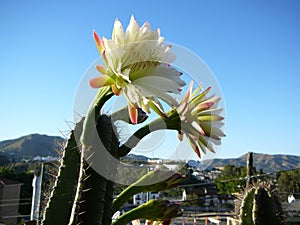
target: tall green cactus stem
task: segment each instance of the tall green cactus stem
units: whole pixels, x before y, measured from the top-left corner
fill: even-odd
[[[253,204],[253,200],[255,192],[255,188],[251,188],[245,196],[242,202],[240,213],[241,219],[241,224],[248,225],[252,225],[254,224],[252,220],[252,214]]]
[[[87,113],[86,118],[83,125],[83,131],[80,139],[83,146],[84,147],[92,146],[91,145],[94,140],[94,133],[97,121],[98,120],[100,116],[100,112],[105,102],[113,96],[113,94],[110,87],[104,87],[100,89],[99,90],[94,99]]]
[[[110,159],[101,157],[107,150],[112,156],[110,157],[117,157],[117,154],[119,145],[118,138],[115,134],[114,128],[110,118],[105,115],[101,115],[97,122],[97,133],[94,137],[92,145],[87,149],[82,149],[84,157],[82,164],[82,171],[84,171],[81,175],[78,185],[78,189],[76,197],[76,202],[73,208],[73,215],[69,224],[95,225],[104,224],[111,224],[111,209],[113,189],[113,184],[105,177],[101,174],[101,171],[95,171],[94,166],[98,164],[102,165],[110,174],[117,165],[108,163]]]
[[[110,87],[103,87],[98,91],[88,111],[84,122],[82,135],[80,139],[82,144],[82,153],[83,157],[81,164],[81,172],[77,186],[77,192],[75,202],[72,211],[72,216],[70,219],[70,224],[77,224],[77,222],[83,224],[97,224],[101,223],[105,202],[105,196],[107,180],[99,174],[91,167],[93,163],[91,162],[87,163],[86,160],[87,154],[89,159],[95,159],[94,153],[105,151],[106,146],[102,146],[106,141],[102,142],[99,140],[105,137],[98,137],[96,126],[100,117],[100,112],[105,102],[113,96],[113,94]],[[107,143],[112,143],[110,139]],[[103,125],[102,129],[104,129]]]
[[[106,189],[105,202],[104,207],[104,211],[102,221],[102,225],[111,225],[112,221],[113,212],[112,205],[113,199],[114,187],[115,183],[113,181],[109,180],[107,182]]]
[[[80,168],[79,175],[76,188],[76,193],[74,197],[74,200],[71,213],[71,216],[70,216],[68,225],[77,225],[78,223],[78,217],[80,209],[80,204],[82,188],[82,182],[80,181],[83,181],[85,177],[85,173],[84,169],[85,167],[85,163],[83,154],[80,154]]]
[[[276,195],[270,192],[270,190],[264,187],[256,187],[258,188],[253,188],[246,194],[242,203],[241,211],[240,215],[241,219],[241,225],[278,225],[283,224],[282,215],[282,210]]]
[[[73,203],[76,191],[76,188],[78,180],[80,167],[80,152],[76,140],[79,140],[80,135],[82,131],[83,119],[75,126],[74,130],[70,134],[69,138],[65,146],[61,163],[51,196],[45,211],[44,216],[42,223],[44,225],[51,225],[55,224],[66,225],[68,224],[71,213]]]
[[[105,198],[107,180],[102,176],[96,172],[93,168],[89,166],[89,164],[84,161],[83,164],[84,175],[82,178],[80,188],[80,194],[79,199],[76,199],[78,210],[77,215],[74,219],[78,221],[73,220],[71,224],[93,225],[97,225],[101,224],[102,219],[104,210]]]
[[[253,210],[253,216],[254,224],[259,225],[264,225],[268,224],[273,225],[281,224],[282,220],[281,222],[280,211],[282,210],[277,208],[278,206],[275,198],[270,191],[265,188],[258,188],[256,192],[254,200],[254,205],[256,206]]]
[[[110,116],[102,115],[99,119],[97,126],[98,134],[106,149],[110,153],[111,157],[107,159],[108,161],[107,165],[108,165],[107,169],[111,177],[106,177],[107,181],[105,198],[104,211],[102,221],[102,225],[110,225],[112,221],[112,217],[113,209],[112,211],[113,194],[115,182],[113,181],[117,172],[119,157],[118,153],[119,147],[119,139],[116,132],[116,129]],[[118,159],[113,161],[112,160],[113,158]]]

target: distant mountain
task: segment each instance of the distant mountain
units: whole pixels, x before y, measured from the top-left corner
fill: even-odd
[[[288,155],[278,154],[274,155],[255,153],[253,153],[253,166],[256,167],[256,170],[262,169],[265,172],[273,172],[281,170],[287,170],[291,169],[300,168],[300,156]],[[247,160],[247,154],[245,154],[238,158],[218,159],[219,158],[214,159],[210,165],[210,167],[221,167],[229,164],[239,166],[246,166]]]
[[[64,139],[58,136],[51,136],[36,134],[31,134],[16,139],[10,140],[0,141],[0,153],[9,156],[14,156],[14,158],[32,158],[36,156],[51,156],[56,157],[58,156],[58,152],[61,148],[62,144],[64,143]]]
[[[58,155],[57,151],[59,151],[65,140],[58,136],[50,136],[38,134],[30,134],[16,139],[1,141],[0,144],[0,162],[6,160],[5,157],[17,159],[29,158],[33,158],[37,156],[45,157],[48,156],[57,157]],[[141,155],[130,154],[126,156],[123,158],[125,159],[140,161],[147,161],[148,157]]]
[[[48,156],[57,157],[59,151],[65,140],[58,136],[51,136],[36,134],[32,134],[15,139],[11,140],[0,141],[0,164],[4,164],[7,162],[7,158],[17,160],[23,159],[24,158],[31,159],[37,156],[45,157]],[[273,172],[281,170],[287,170],[291,169],[300,168],[300,156],[286,155],[281,154],[279,155],[271,155],[267,154],[253,153],[253,165],[257,170],[261,169],[265,172]],[[208,168],[216,167],[220,167],[224,166],[228,164],[240,166],[246,166],[247,154],[245,154],[238,158],[233,158],[221,159],[215,158],[211,163],[203,161],[203,164],[210,164]],[[123,158],[125,159],[140,161],[147,161],[148,157],[141,155],[130,154],[126,156]]]
[[[125,156],[124,159],[132,160],[143,161],[147,161],[149,158],[143,155],[141,155],[129,154]]]

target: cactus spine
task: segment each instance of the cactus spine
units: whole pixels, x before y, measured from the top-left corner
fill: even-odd
[[[109,116],[101,114],[97,122],[97,135],[94,135],[93,145],[88,150],[84,150],[89,156],[88,163],[86,159],[82,159],[82,171],[84,171],[81,175],[79,179],[76,198],[73,209],[73,213],[70,224],[86,224],[90,225],[97,224],[110,224],[112,211],[111,207],[113,198],[113,182],[102,176],[99,172],[94,170],[93,165],[95,163],[99,163],[104,162],[101,160],[110,160],[108,159],[103,159],[99,160],[99,156],[103,155],[104,151],[108,151],[112,156],[117,157],[117,155],[119,144],[117,136],[115,134],[113,125]],[[112,173],[117,165],[113,165],[108,162],[106,162],[103,166]],[[83,153],[82,155],[87,156]]]
[[[254,224],[252,219],[253,201],[255,190],[255,188],[251,188],[245,196],[242,202],[241,208],[240,212],[241,224],[248,225],[252,225]]]
[[[70,144],[65,148],[65,155],[67,155],[68,148],[72,149],[77,148],[77,158],[71,161],[77,166],[72,166],[73,170],[69,169],[68,173],[64,173],[66,165],[61,166],[61,170],[53,196],[50,200],[48,209],[45,214],[44,224],[63,224],[75,225],[79,224],[84,225],[110,225],[112,221],[112,213],[114,212],[112,207],[114,186],[113,179],[118,167],[119,158],[128,154],[133,147],[145,136],[151,132],[149,125],[142,128],[129,138],[128,142],[119,147],[119,142],[111,116],[101,115],[100,112],[103,105],[112,95],[111,91],[108,87],[100,89],[86,117],[81,123],[81,129],[77,133],[77,128],[73,133],[74,143],[69,140]],[[156,130],[165,129],[164,124],[167,124],[167,129],[177,129],[180,124],[178,115],[175,111],[170,114],[166,120],[159,119],[150,124]],[[164,217],[170,218],[178,215],[178,207],[170,206],[170,207],[172,214],[167,213]],[[147,118],[144,113],[140,113],[138,119],[138,123],[142,122]],[[68,192],[71,197],[67,199],[63,198],[59,199],[60,195]],[[81,140],[80,150],[76,143],[80,134],[80,142]],[[135,216],[143,218],[144,212],[139,216],[134,210]],[[121,115],[125,121],[128,114]],[[102,171],[97,171],[99,164]],[[168,209],[169,205],[165,205],[164,209]],[[70,160],[63,160],[64,164]],[[122,220],[114,222],[120,224]],[[64,217],[60,219],[59,214]],[[119,120],[118,115],[115,120]],[[162,186],[162,191],[166,186]]]
[[[47,206],[45,211],[44,216],[42,223],[44,225],[50,225],[57,224],[64,225],[68,224],[70,216],[76,190],[76,186],[78,179],[80,167],[80,152],[76,140],[79,140],[80,134],[81,135],[83,120],[76,125],[74,129],[70,134],[70,136],[65,146],[61,163],[57,177]]]
[[[265,187],[257,187],[249,190],[246,194],[243,200],[240,213],[240,219],[241,225],[278,225],[282,224],[282,215],[281,211],[282,211],[280,203],[278,200],[277,196]]]

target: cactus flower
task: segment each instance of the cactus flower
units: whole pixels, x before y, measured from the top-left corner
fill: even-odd
[[[184,178],[181,174],[168,170],[169,171],[159,170],[160,169],[151,171],[145,175],[143,177],[133,184],[133,186],[142,186],[144,187],[149,186],[148,190],[151,191],[156,191],[170,189],[175,187],[185,180],[184,179]]]
[[[152,221],[146,220],[145,225],[167,225],[171,224],[172,218],[167,218],[169,219],[165,219],[164,221]]]
[[[220,114],[222,109],[216,107],[220,99],[219,97],[206,97],[211,88],[210,87],[205,90],[201,92],[201,86],[199,86],[192,94],[193,82],[191,82],[187,92],[181,101],[179,106],[176,110],[180,116],[181,122],[181,130],[178,134],[179,139],[182,140],[185,133],[193,149],[200,159],[201,155],[200,148],[205,154],[207,149],[212,152],[215,152],[212,144],[219,145],[221,138],[225,136],[221,129],[223,125],[222,121],[224,118]]]
[[[184,181],[185,177],[184,177],[178,173],[172,172],[174,171],[153,170],[148,173],[142,177],[137,181],[129,186],[124,190],[114,199],[113,203],[113,207],[116,211],[117,210],[130,198],[135,194],[148,191],[155,192],[163,190],[171,189],[177,186]]]
[[[181,88],[185,83],[180,77],[182,73],[171,67],[170,64],[176,57],[171,53],[171,46],[164,44],[164,39],[160,35],[160,30],[151,31],[150,25],[146,21],[140,28],[133,15],[125,32],[119,20],[115,20],[114,26],[112,34],[112,39],[100,38],[94,31],[94,38],[98,49],[105,65],[97,65],[96,68],[102,74],[90,80],[91,87],[96,88],[100,88],[104,86],[111,86],[112,91],[116,95],[124,94],[128,102],[128,106],[131,122],[135,124],[137,123],[138,108],[142,108],[145,112],[150,113],[150,107],[161,116],[166,116],[159,100],[162,100],[171,106],[177,106],[177,102],[168,93],[180,94]]]

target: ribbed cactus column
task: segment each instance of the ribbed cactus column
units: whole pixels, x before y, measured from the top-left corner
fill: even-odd
[[[252,218],[253,201],[255,190],[255,188],[253,188],[249,190],[244,197],[244,198],[242,202],[240,213],[240,216],[241,224],[248,225],[252,225],[254,224]]]
[[[283,224],[282,216],[282,212],[281,205],[276,195],[275,195],[268,189],[264,187],[257,187],[249,190],[245,195],[241,206],[240,215],[240,219],[241,225],[278,225]]]
[[[99,136],[101,139],[101,141],[106,142],[105,146],[113,158],[119,159],[118,153],[119,145],[119,139],[118,139],[115,127],[110,117],[104,115],[100,117],[99,122],[97,128]],[[113,196],[114,187],[115,183],[114,183],[113,179],[116,173],[117,173],[118,161],[114,160],[112,163],[112,158],[108,158],[107,168],[108,172],[110,175],[107,179],[104,206],[103,212],[102,225],[110,225],[112,221],[112,216],[113,212],[112,208]],[[104,128],[102,126],[108,127],[106,129],[102,129]]]
[[[112,211],[111,207],[113,198],[113,183],[101,174],[101,171],[95,170],[96,164],[100,164],[109,172],[113,173],[117,165],[109,162],[110,158],[101,158],[101,155],[104,156],[106,151],[110,153],[112,157],[117,157],[118,148],[119,146],[118,137],[116,136],[114,126],[109,116],[105,115],[101,115],[98,120],[94,136],[93,142],[88,149],[83,150],[82,166],[81,168],[82,172],[79,180],[75,204],[73,210],[73,215],[69,224],[93,225],[106,224],[110,224]]]
[[[68,224],[71,213],[72,206],[74,201],[79,174],[80,166],[80,152],[77,141],[81,134],[82,130],[83,120],[77,124],[74,129],[70,134],[70,136],[65,146],[61,163],[57,177],[47,206],[45,211],[44,216],[42,223],[44,225],[51,225],[55,224],[66,225]]]

